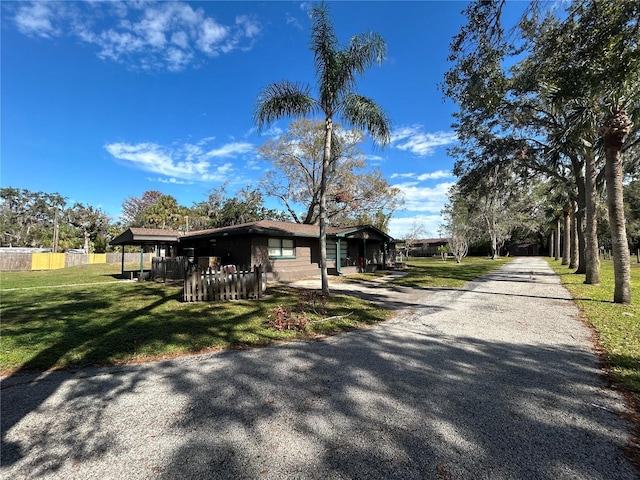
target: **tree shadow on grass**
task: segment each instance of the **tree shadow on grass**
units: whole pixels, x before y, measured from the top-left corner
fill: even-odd
[[[177,304],[181,293],[175,289],[166,290],[160,285],[130,285],[124,288],[112,287],[118,290],[112,295],[99,295],[90,290],[56,291],[57,301],[53,303],[47,301],[52,291],[42,291],[3,296],[3,341],[11,343],[15,340],[24,347],[29,338],[49,337],[48,346],[37,351],[1,382],[3,400],[0,404],[0,418],[2,434],[1,464],[7,466],[20,461],[27,453],[18,442],[7,440],[7,433],[31,413],[46,410],[46,401],[66,383],[85,377],[93,365],[118,364],[122,359],[147,358],[157,345],[174,344],[176,351],[183,353],[202,351],[215,345],[211,338],[216,338],[226,344],[231,344],[252,333],[252,328],[241,329],[251,314],[229,316],[221,321],[218,316],[213,324],[206,316],[194,314],[192,307],[182,304],[185,308],[172,309],[166,308],[169,303]],[[106,387],[100,379],[100,397],[84,390],[70,404],[78,404],[80,410],[90,410],[84,416],[99,422],[103,405],[113,395],[131,391],[140,378],[135,375],[124,379],[108,374]],[[77,446],[77,457],[105,454],[110,438],[91,428],[85,431],[85,419],[69,419],[68,428],[76,438],[67,440],[67,444]],[[57,457],[58,448],[52,448],[51,455],[43,450],[45,446],[53,446],[44,438],[39,438],[33,448],[43,449],[42,464],[34,465],[36,469],[55,469],[58,462],[64,462],[64,457]],[[142,287],[144,300],[138,308],[132,309],[128,296],[139,300]],[[81,383],[86,386],[94,381],[89,373],[89,380]],[[201,308],[227,308],[219,305]],[[21,392],[16,398],[14,392]],[[52,371],[61,368],[65,371]]]

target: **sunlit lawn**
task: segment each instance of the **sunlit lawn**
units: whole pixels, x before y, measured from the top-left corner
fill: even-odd
[[[55,285],[55,286],[75,284],[80,284],[104,282],[111,282],[116,280],[120,277],[121,271],[121,263],[104,264],[99,264],[79,265],[61,269],[37,271],[7,272],[0,272],[0,290],[19,288],[29,288]],[[139,263],[125,263],[125,270],[139,270]],[[150,263],[144,264],[144,268],[150,268]]]
[[[304,333],[290,330],[279,332],[268,325],[269,316],[277,305],[294,308],[301,295],[287,287],[269,287],[265,299],[210,303],[186,303],[181,301],[182,287],[152,282],[125,282],[88,285],[96,282],[113,281],[113,275],[119,273],[120,266],[89,265],[47,272],[5,272],[1,274],[1,299],[2,337],[0,341],[0,369],[5,373],[17,370],[43,370],[88,365],[105,365],[147,360],[218,349],[262,345],[281,340],[337,332],[388,319],[389,311],[352,297],[337,295],[331,297],[322,316],[310,313],[310,320],[351,314],[347,317],[309,325]],[[39,286],[42,288],[10,290],[20,285]],[[47,284],[68,286],[43,287]]]
[[[414,287],[445,287],[456,288],[461,287],[467,282],[483,275],[501,266],[511,260],[511,258],[501,258],[494,260],[484,257],[465,257],[459,265],[454,259],[450,258],[444,261],[439,257],[424,257],[422,258],[412,258],[407,261],[408,268],[407,276],[393,280],[391,283],[398,285]]]
[[[207,303],[186,303],[181,301],[182,286],[151,282],[117,282],[121,265],[97,264],[40,272],[0,272],[0,284],[2,329],[0,343],[0,370],[5,373],[16,371],[34,371],[92,365],[109,365],[148,360],[219,349],[257,346],[279,341],[339,332],[382,321],[391,315],[390,311],[354,297],[334,294],[329,298],[325,311],[316,313],[307,307],[308,318],[312,321],[302,333],[292,329],[280,332],[267,324],[275,308],[281,306],[294,310],[300,299],[300,291],[284,286],[269,286],[265,299]],[[463,264],[431,258],[410,260],[406,277],[394,280],[395,284],[418,287],[459,287],[468,281],[502,265],[506,260],[493,261],[479,258],[465,258]],[[367,280],[381,274],[359,276],[358,281]]]
[[[576,275],[559,261],[548,260],[550,264],[560,276],[563,283],[573,296],[584,317],[593,327],[596,331],[601,345],[605,351],[608,364],[615,378],[640,396],[640,266],[632,256],[632,305],[621,305],[612,303],[614,287],[614,281],[612,260],[601,260],[601,285],[584,285],[585,275]]]

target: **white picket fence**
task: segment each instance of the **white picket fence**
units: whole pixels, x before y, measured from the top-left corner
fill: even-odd
[[[252,267],[234,267],[226,266],[219,269],[209,268],[203,269],[195,265],[187,272],[184,282],[184,302],[228,301],[263,297],[262,296],[266,288],[266,280],[264,276],[262,265]]]

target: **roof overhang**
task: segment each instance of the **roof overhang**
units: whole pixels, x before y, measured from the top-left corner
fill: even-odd
[[[113,246],[120,245],[148,245],[167,244],[178,243],[178,239],[181,233],[171,230],[146,229],[138,228],[134,229],[130,228],[108,243]]]

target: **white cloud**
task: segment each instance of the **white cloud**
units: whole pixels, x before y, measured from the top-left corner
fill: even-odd
[[[252,144],[243,142],[234,142],[236,143],[231,143],[219,148],[211,150],[206,153],[206,157],[222,158],[235,157],[239,154],[243,154],[248,153],[254,150],[254,146]]]
[[[271,127],[261,133],[262,136],[272,137],[274,138],[278,138],[284,131],[283,129],[275,125],[272,125]]]
[[[433,155],[437,147],[446,146],[456,141],[456,137],[454,133],[450,132],[445,132],[425,133],[422,126],[408,126],[402,127],[392,132],[391,139],[391,146],[400,150],[407,151],[422,157]]]
[[[264,169],[262,165],[258,160],[253,159],[248,161],[247,162],[245,168],[245,169],[257,171],[263,171]]]
[[[190,185],[194,183],[195,182],[190,181],[186,181],[177,179],[172,177],[167,179],[167,178],[158,177],[156,178],[147,177],[147,181],[148,180],[152,182],[156,182],[168,184],[183,185]]]
[[[401,189],[405,198],[404,210],[414,212],[423,212],[440,213],[448,198],[448,190],[455,184],[452,182],[447,182],[438,184],[434,187],[425,187],[419,186],[417,182],[405,182],[407,183],[394,184],[393,186]]]
[[[289,13],[286,13],[286,17],[285,21],[287,25],[290,25],[299,30],[303,30],[303,27],[299,20],[295,17]]]
[[[453,178],[455,176],[449,171],[441,170],[437,170],[437,171],[421,174],[416,177],[417,180],[421,181],[435,179],[449,178]]]
[[[28,35],[48,38],[64,35],[77,38],[98,48],[97,55],[101,58],[125,64],[133,68],[148,70],[182,71],[190,65],[196,65],[206,57],[213,57],[236,50],[249,50],[262,30],[260,23],[246,15],[238,16],[233,24],[225,25],[206,15],[202,8],[195,8],[184,2],[161,2],[157,3],[137,2],[23,2],[16,7],[13,19],[19,31]]]
[[[228,180],[233,170],[233,165],[230,163],[226,163],[217,167],[213,170],[202,177],[202,180],[214,182],[224,182]]]
[[[113,143],[105,145],[105,149],[115,158],[126,162],[136,168],[164,176],[157,180],[166,183],[191,183],[195,181],[226,181],[233,173],[234,168],[232,163],[212,164],[210,160],[214,158],[231,158],[253,150],[253,145],[246,143],[232,143],[212,150],[203,148],[212,139],[208,138],[202,140],[196,144],[187,143],[182,145],[164,146],[151,142],[145,142],[136,144],[124,143]]]
[[[367,154],[365,158],[366,158],[367,162],[374,164],[384,163],[385,159],[385,158],[381,156],[372,154]]]
[[[58,15],[57,11],[62,6],[51,3],[39,2],[32,2],[34,3],[21,5],[15,16],[15,22],[17,27],[20,32],[28,35],[49,38],[60,34],[59,28],[53,25],[57,22]]]
[[[414,179],[420,181],[439,179],[448,178],[452,178],[455,176],[449,171],[441,170],[437,170],[437,171],[420,174],[414,173],[413,172],[407,173],[394,173],[389,177],[392,179],[399,178]]]
[[[392,218],[389,223],[389,234],[396,239],[403,239],[412,229],[416,225],[422,226],[425,231],[424,238],[434,238],[440,236],[440,231],[443,220],[440,215],[421,215],[417,215]]]
[[[241,30],[247,38],[253,38],[257,36],[261,33],[262,29],[260,23],[246,15],[241,15],[236,18],[236,25],[241,28]]]
[[[431,187],[420,186],[419,181],[408,181],[403,183],[394,184],[393,186],[401,189],[404,195],[405,201],[404,208],[396,213],[390,222],[390,235],[396,238],[403,238],[412,227],[415,222],[424,227],[427,232],[424,237],[437,237],[442,221],[441,212],[448,200],[448,191],[456,182],[444,182]],[[417,174],[396,174],[396,178],[405,178],[409,175],[417,177]]]
[[[228,35],[228,28],[225,27],[219,24],[214,20],[210,18],[205,18],[200,24],[198,31],[199,33],[196,40],[197,47],[203,52],[210,56],[213,56],[219,54],[220,44]]]

